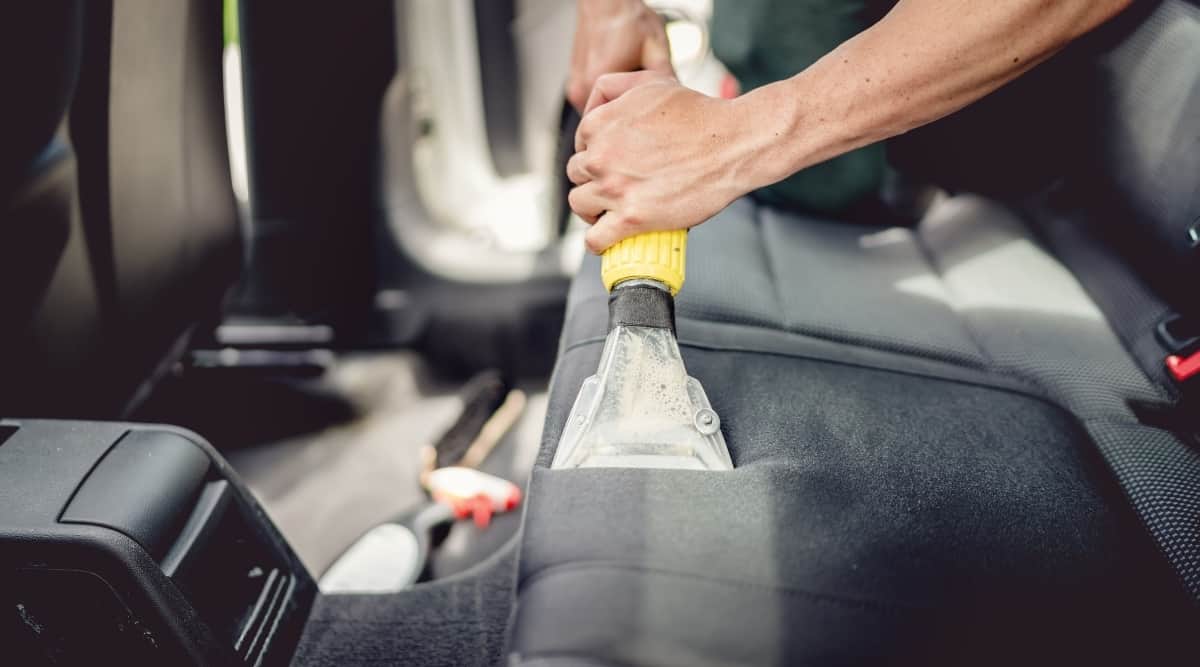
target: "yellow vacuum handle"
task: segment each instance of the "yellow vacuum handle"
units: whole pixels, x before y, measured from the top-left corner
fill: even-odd
[[[648,232],[624,239],[606,250],[601,257],[601,278],[606,289],[610,291],[617,283],[633,279],[648,279],[658,281],[666,285],[673,296],[681,289],[685,276],[687,230]]]

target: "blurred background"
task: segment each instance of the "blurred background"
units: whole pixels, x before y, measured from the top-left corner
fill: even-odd
[[[472,438],[513,391],[522,397],[480,468],[523,487],[537,449],[569,282],[583,256],[582,224],[568,214],[564,168],[578,119],[563,98],[575,17],[570,0],[376,0],[348,3],[282,0],[94,1],[33,6],[5,32],[12,62],[37,62],[39,67],[11,68],[26,99],[4,139],[5,227],[0,228],[0,280],[11,323],[0,332],[0,407],[7,416],[157,421],[192,428],[219,447],[245,479],[316,577],[367,529],[410,512],[428,501],[419,481],[423,447]],[[709,1],[677,0],[652,3],[666,22],[676,67],[685,83],[715,94],[725,74],[708,49]],[[462,571],[513,537],[520,517],[510,512],[483,529],[465,521],[456,524],[432,563],[435,577]]]
[[[334,424],[276,440],[268,424],[230,426],[226,407],[195,427],[245,445],[231,457],[316,574],[362,532],[421,501],[416,449],[437,439],[474,398],[460,391],[472,374],[493,370],[530,396],[520,420],[489,458],[487,470],[523,486],[537,450],[549,375],[557,350],[567,284],[583,256],[582,225],[569,214],[564,166],[578,119],[562,98],[576,16],[570,0],[421,0],[302,6],[250,0],[225,0],[224,90],[231,177],[245,239],[245,271],[208,348],[193,355],[205,375],[228,375],[230,367],[275,366],[274,371],[312,377],[283,383],[348,401],[348,410],[324,404],[314,411],[346,416]],[[676,68],[686,84],[715,94],[725,73],[708,49],[709,0],[677,0],[651,3],[665,18]],[[458,524],[434,561],[437,577],[468,567],[504,543],[518,528],[515,513],[483,531],[470,524]],[[246,406],[273,395],[279,422],[297,428],[295,399],[272,390],[237,399]],[[154,416],[175,423],[186,417],[173,406],[197,401],[172,395],[150,407]],[[189,392],[202,383],[188,381],[171,393]],[[258,405],[246,422],[264,419]]]

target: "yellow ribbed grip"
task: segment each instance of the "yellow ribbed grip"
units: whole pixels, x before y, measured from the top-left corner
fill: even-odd
[[[652,279],[666,284],[672,295],[676,295],[683,285],[685,275],[687,230],[672,230],[643,233],[620,241],[605,251],[601,259],[601,276],[605,288],[610,291],[617,283],[632,279]]]

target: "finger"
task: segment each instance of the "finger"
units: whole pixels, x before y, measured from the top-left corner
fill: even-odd
[[[588,153],[585,151],[574,154],[569,160],[566,166],[566,171],[569,181],[576,185],[582,185],[594,179],[594,177],[587,168]]]
[[[581,113],[586,103],[587,96],[590,92],[590,88],[585,80],[587,31],[577,24],[572,46],[569,73],[565,90],[566,97],[572,106]]]
[[[606,115],[603,110],[598,110],[591,113],[584,114],[579,123],[575,135],[575,152],[580,153],[586,151],[590,142],[597,131],[603,124]]]
[[[597,186],[594,181],[571,189],[568,195],[568,202],[572,211],[589,223],[596,223],[599,218],[610,207],[610,202],[605,198],[599,195]]]
[[[585,116],[594,109],[616,99],[634,87],[661,78],[663,73],[656,71],[638,71],[621,73],[607,74],[597,78],[593,86],[584,111]]]
[[[598,221],[585,232],[585,243],[589,251],[595,254],[600,254],[619,241],[632,235],[635,231],[628,221],[618,213],[609,212],[601,216]]]
[[[595,118],[582,118],[576,129],[574,150],[576,154],[587,151],[587,141],[591,136],[592,126],[595,122]]]
[[[589,90],[582,79],[572,75],[567,85],[565,93],[567,100],[576,111],[582,113],[586,106]]]
[[[660,29],[657,33],[649,37],[643,41],[641,57],[642,65],[645,70],[654,71],[674,77],[675,73],[672,64],[669,43],[664,30]]]

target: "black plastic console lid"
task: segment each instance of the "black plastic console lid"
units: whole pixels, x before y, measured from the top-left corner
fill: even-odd
[[[180,435],[163,431],[129,431],[107,452],[78,489],[59,519],[63,523],[81,523],[99,525],[119,531],[136,541],[157,560],[161,559],[194,506],[209,469],[209,459],[201,448]]]

